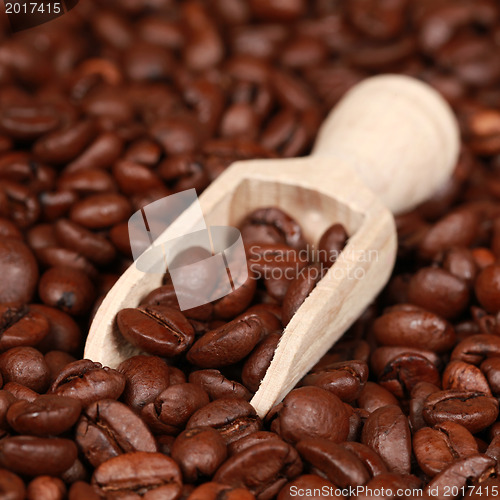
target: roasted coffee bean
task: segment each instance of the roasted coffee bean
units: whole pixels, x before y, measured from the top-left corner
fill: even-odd
[[[6,390],[0,390],[0,431],[5,431],[9,428],[6,417],[9,408],[17,399],[13,394]]]
[[[77,449],[75,444],[70,439],[54,438],[46,438],[30,436],[15,436],[5,438],[0,441],[0,464],[5,467],[19,474],[27,476],[37,476],[42,475],[59,476],[72,465],[77,456]]]
[[[478,299],[481,304],[488,312],[495,313],[500,312],[500,302],[499,298],[500,294],[500,266],[493,265],[485,268],[479,274],[475,283],[475,291]]]
[[[34,313],[44,316],[47,320],[49,325],[49,332],[37,345],[38,349],[43,352],[51,350],[58,350],[73,354],[77,353],[81,347],[82,335],[80,328],[73,318],[64,312],[56,308],[38,304],[31,304],[28,309]]]
[[[246,488],[233,487],[228,485],[214,482],[207,482],[196,488],[188,497],[189,500],[215,500],[222,496],[228,500],[254,500],[255,496]]]
[[[122,195],[109,193],[97,194],[89,196],[73,205],[70,212],[70,219],[74,222],[89,229],[101,229],[109,227],[126,220],[131,214],[131,207],[129,201]]]
[[[166,389],[156,397],[155,401],[145,406],[142,413],[144,419],[153,430],[159,433],[163,433],[175,435],[179,433],[194,414],[199,410],[209,404],[209,398],[207,393],[198,385],[189,383],[180,383],[171,386]]]
[[[74,159],[88,144],[92,139],[94,135],[94,126],[92,122],[88,120],[68,125],[65,127],[45,135],[36,141],[33,150],[36,156],[43,162],[61,164]]]
[[[60,308],[60,309],[73,315],[81,315],[89,310],[95,297],[95,292],[94,287],[91,281],[85,273],[79,270],[68,267],[54,267],[45,272],[42,276],[39,283],[39,296],[46,305]]]
[[[357,455],[328,439],[304,439],[297,443],[296,447],[303,460],[311,465],[324,474],[333,483],[342,488],[352,486],[354,487],[364,485],[370,478],[369,472]]]
[[[309,438],[324,438],[336,442],[341,442],[346,440],[349,430],[349,420],[347,412],[342,402],[338,397],[326,390],[316,387],[303,387],[291,391],[280,404],[274,407],[268,415],[271,425],[271,430],[277,433],[285,440],[292,443]]]
[[[125,385],[125,376],[117,371],[93,362],[89,360],[84,359],[68,364],[60,373],[50,388],[49,392],[58,395],[72,397],[80,400],[83,406],[86,406],[102,399],[117,399],[123,392]]]
[[[371,413],[380,408],[389,405],[398,405],[398,401],[392,393],[378,384],[368,381],[362,389],[357,401],[359,407]]]
[[[380,344],[390,346],[402,346],[426,349],[440,353],[449,350],[455,343],[455,333],[451,324],[434,313],[418,308],[411,310],[394,310],[386,313],[375,320],[373,324],[373,330],[376,339]]]
[[[448,389],[469,392],[481,392],[490,397],[491,392],[486,379],[480,369],[475,366],[459,360],[452,360],[447,366],[443,374],[443,389],[447,390]]]
[[[75,399],[61,396],[51,395],[40,395],[35,401],[31,402],[21,400],[11,404],[7,412],[7,420],[9,424],[14,430],[20,434],[26,434],[40,436],[58,435],[63,433],[75,424],[81,412],[81,403]]]
[[[262,422],[256,413],[254,408],[245,400],[234,398],[222,398],[214,401],[195,412],[189,420],[186,425],[187,430],[197,427],[213,427],[220,433],[227,445],[250,434],[261,429]]]
[[[455,347],[451,354],[451,359],[459,359],[468,363],[478,365],[486,358],[499,356],[500,352],[500,339],[498,336],[490,334],[478,334],[468,336]]]
[[[169,307],[160,305],[142,307],[135,309],[130,308],[121,310],[117,316],[117,323],[121,333],[129,342],[151,354],[167,357],[173,357],[185,351],[191,344],[194,338],[194,330],[189,322],[181,312]]]
[[[189,376],[189,382],[198,385],[204,389],[212,400],[224,398],[232,398],[250,400],[251,394],[245,386],[237,382],[227,379],[219,370],[211,369],[193,371]]]
[[[58,351],[56,350],[45,353],[44,358],[49,368],[50,373],[50,377],[51,383],[56,379],[62,369],[69,364],[77,360],[75,357],[63,351]]]
[[[24,400],[30,402],[34,402],[39,396],[39,394],[27,387],[23,385],[16,382],[9,382],[4,385],[4,390],[12,395],[17,399]]]
[[[355,454],[361,461],[369,472],[371,477],[375,477],[379,475],[387,473],[388,471],[387,467],[379,455],[371,448],[361,443],[352,441],[342,442],[340,446]]]
[[[127,453],[111,459],[100,465],[95,471],[92,478],[92,483],[102,497],[110,494],[116,497],[134,496],[139,495],[141,491],[146,491],[148,496],[154,495],[165,500],[174,500],[180,496],[182,485],[182,477],[178,465],[170,458],[158,453],[139,452]]]
[[[498,401],[494,398],[490,396],[486,396],[482,393],[458,391],[449,390],[437,392],[428,396],[424,404],[423,417],[429,425],[433,425],[442,423],[446,421],[451,421],[462,425],[468,430],[474,434],[484,429],[493,423],[496,419],[498,415]]]
[[[99,496],[91,485],[82,481],[77,481],[71,485],[68,496],[68,500],[99,500]]]
[[[98,265],[103,265],[112,261],[115,256],[115,250],[112,244],[103,236],[96,234],[69,220],[65,219],[60,219],[54,225],[55,233],[58,240],[65,247],[78,253]]]
[[[6,469],[0,469],[0,492],[5,500],[25,500],[25,487],[23,481],[15,474]]]
[[[302,463],[295,449],[290,445],[280,440],[269,440],[249,447],[229,458],[219,469],[214,477],[214,481],[230,485],[234,487],[245,487],[260,500],[266,500],[274,497],[288,480],[295,478],[302,472]]]
[[[329,227],[322,235],[318,243],[318,256],[321,263],[326,266],[329,267],[334,264],[346,244],[348,236],[343,226],[337,223]]]
[[[410,302],[420,306],[445,318],[452,318],[457,316],[466,308],[469,298],[469,292],[467,286],[464,282],[447,271],[436,268],[423,268],[416,273],[410,280],[408,295]]]
[[[0,272],[2,279],[0,287],[0,302],[4,303],[11,302],[20,302],[25,303],[29,302],[32,298],[37,285],[38,277],[38,267],[34,256],[30,249],[20,240],[16,238],[2,238],[0,242]]]
[[[415,385],[412,390],[410,396],[411,398],[409,402],[409,420],[412,431],[415,432],[427,425],[423,417],[423,412],[425,401],[429,395],[439,391],[439,387],[436,386],[427,382],[420,382]]]
[[[311,373],[304,378],[303,384],[316,386],[325,389],[339,397],[342,401],[351,402],[358,398],[365,383],[368,377],[368,367],[365,362],[353,361],[333,363],[317,369],[313,369]]]
[[[126,377],[125,389],[122,395],[122,400],[129,406],[137,410],[139,410],[147,404],[155,400],[158,395],[170,385],[170,371],[168,365],[162,360],[155,356],[138,355],[123,361],[116,369]]]
[[[237,319],[221,327],[206,333],[203,337],[196,341],[187,354],[188,361],[202,368],[213,368],[230,365],[239,361],[249,354],[261,338],[262,330],[262,325],[257,318],[251,317],[249,319],[241,320]]]
[[[484,361],[480,366],[481,371],[485,376],[492,393],[496,396],[500,393],[500,358],[489,358]]]
[[[407,418],[398,406],[389,405],[379,408],[372,412],[366,421],[362,433],[362,442],[378,453],[387,465],[390,471],[402,474],[409,474],[410,470],[411,442],[411,436]]]
[[[467,247],[473,243],[476,236],[479,224],[478,213],[471,210],[458,210],[447,215],[433,225],[423,238],[419,247],[419,253],[426,258],[431,259],[437,256],[440,252],[444,252],[454,247]]]
[[[261,381],[264,377],[266,372],[270,365],[281,336],[279,333],[270,333],[255,347],[244,363],[241,376],[243,384],[252,392],[257,392]]]
[[[403,398],[411,393],[414,386],[420,382],[427,382],[434,385],[439,385],[440,381],[439,373],[435,365],[424,356],[413,353],[403,353],[390,361],[384,368],[379,377],[379,384],[394,394],[397,398]]]
[[[445,422],[440,426],[438,426],[434,429],[427,427],[422,428],[415,433],[413,437],[413,447],[416,458],[420,467],[424,473],[431,477],[433,477],[438,474],[446,468],[458,458],[461,459],[478,453],[477,443],[471,433],[461,425],[450,422]]]
[[[445,486],[453,491],[452,488],[457,488],[458,492],[462,488],[466,487],[467,482],[473,480],[481,481],[484,477],[483,475],[489,471],[493,471],[495,464],[494,460],[484,455],[478,454],[453,462],[439,474],[431,480],[423,491],[431,496],[440,500],[447,498],[445,492]],[[434,491],[437,494],[430,493]]]
[[[63,500],[66,495],[66,487],[64,483],[61,479],[48,476],[39,476],[32,480],[27,487],[27,500]]]
[[[50,380],[50,372],[48,366],[40,352],[34,348],[30,347],[16,347],[12,348],[0,355],[0,369],[4,382],[16,382],[25,386],[37,392],[44,392],[48,387]]]
[[[184,431],[176,438],[171,451],[172,458],[179,464],[185,481],[190,482],[198,482],[201,480],[211,478],[220,465],[227,459],[227,448],[225,443],[219,432],[212,428],[208,427],[199,427]]]
[[[283,323],[285,327],[288,324],[301,305],[310,294],[323,275],[324,270],[316,265],[308,266],[302,270],[295,280],[291,282],[287,289],[286,293],[283,300]]]
[[[145,424],[130,408],[117,401],[104,399],[91,404],[85,410],[75,429],[75,440],[86,459],[95,467],[108,460],[121,454],[137,451],[156,452],[157,446],[154,438]]]
[[[49,323],[45,317],[29,307],[12,304],[0,304],[0,351],[5,351],[11,348],[21,346],[34,346],[40,343],[47,335],[49,331]]]

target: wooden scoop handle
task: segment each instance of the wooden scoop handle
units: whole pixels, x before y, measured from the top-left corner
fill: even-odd
[[[458,125],[451,109],[445,100],[429,86],[413,78],[399,75],[383,75],[370,78],[357,85],[347,93],[326,119],[319,132],[312,155],[332,157],[350,165],[364,182],[393,213],[401,213],[411,209],[432,195],[449,177],[455,165],[460,146]]]

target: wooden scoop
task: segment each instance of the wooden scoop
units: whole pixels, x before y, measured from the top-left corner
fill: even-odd
[[[199,198],[207,224],[238,226],[247,214],[258,208],[272,206],[280,207],[299,222],[309,243],[315,245],[324,231],[334,223],[342,223],[351,237],[336,262],[304,302],[285,329],[269,369],[251,403],[262,417],[282,399],[340,337],[376,296],[389,279],[395,260],[397,241],[393,214],[409,210],[433,194],[449,177],[456,163],[459,149],[459,133],[455,119],[447,103],[429,86],[406,76],[386,75],[367,79],[349,91],[323,123],[310,157],[291,159],[252,160],[232,164]],[[135,307],[146,294],[161,285],[162,275],[145,274],[132,265],[120,278],[104,299],[92,324],[85,348],[85,357],[112,367],[138,352],[117,333],[115,315],[122,308]]]

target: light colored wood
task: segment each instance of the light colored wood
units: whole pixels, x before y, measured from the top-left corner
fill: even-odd
[[[252,401],[261,417],[288,392],[348,328],[385,285],[391,273],[396,253],[396,234],[392,214],[365,184],[364,179],[391,208],[397,211],[411,206],[433,192],[452,170],[458,155],[457,125],[447,105],[426,86],[406,77],[386,76],[367,80],[348,94],[326,120],[319,134],[313,155],[307,158],[237,162],[225,171],[199,198],[208,225],[238,225],[249,212],[262,206],[279,206],[300,222],[310,243],[315,244],[328,226],[336,222],[342,223],[350,235],[347,245],[335,264],[318,284],[285,329],[269,369]],[[133,264],[120,278],[104,300],[92,323],[85,350],[85,357],[113,367],[137,352],[116,332],[115,315],[123,307],[135,307],[143,296],[160,285],[162,276],[142,273]],[[175,223],[188,227],[189,216]],[[380,110],[379,100],[385,103],[384,109]]]

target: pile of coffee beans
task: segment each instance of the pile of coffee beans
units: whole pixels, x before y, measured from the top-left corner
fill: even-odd
[[[44,25],[11,35],[5,17],[0,18],[0,497],[10,500],[156,499],[169,500],[262,500],[328,496],[343,498],[497,498],[500,484],[500,424],[497,420],[500,389],[500,6],[496,0],[82,0],[74,10]],[[89,324],[103,297],[132,261],[127,222],[132,214],[153,201],[193,187],[200,194],[231,162],[244,159],[301,156],[309,152],[322,119],[348,89],[369,75],[391,72],[411,75],[433,85],[452,104],[461,125],[462,151],[452,179],[426,203],[397,218],[399,241],[397,265],[387,288],[293,391],[262,420],[249,402],[268,366],[284,327],[334,259],[303,262],[293,257],[305,244],[296,221],[270,206],[249,215],[241,227],[251,266],[261,276],[216,302],[181,314],[169,277],[135,309],[121,311],[116,321],[124,338],[152,355],[133,356],[115,370],[81,358]],[[329,229],[318,245],[341,251],[348,235],[339,224]],[[295,267],[308,270],[295,279],[276,279],[269,269]]]

